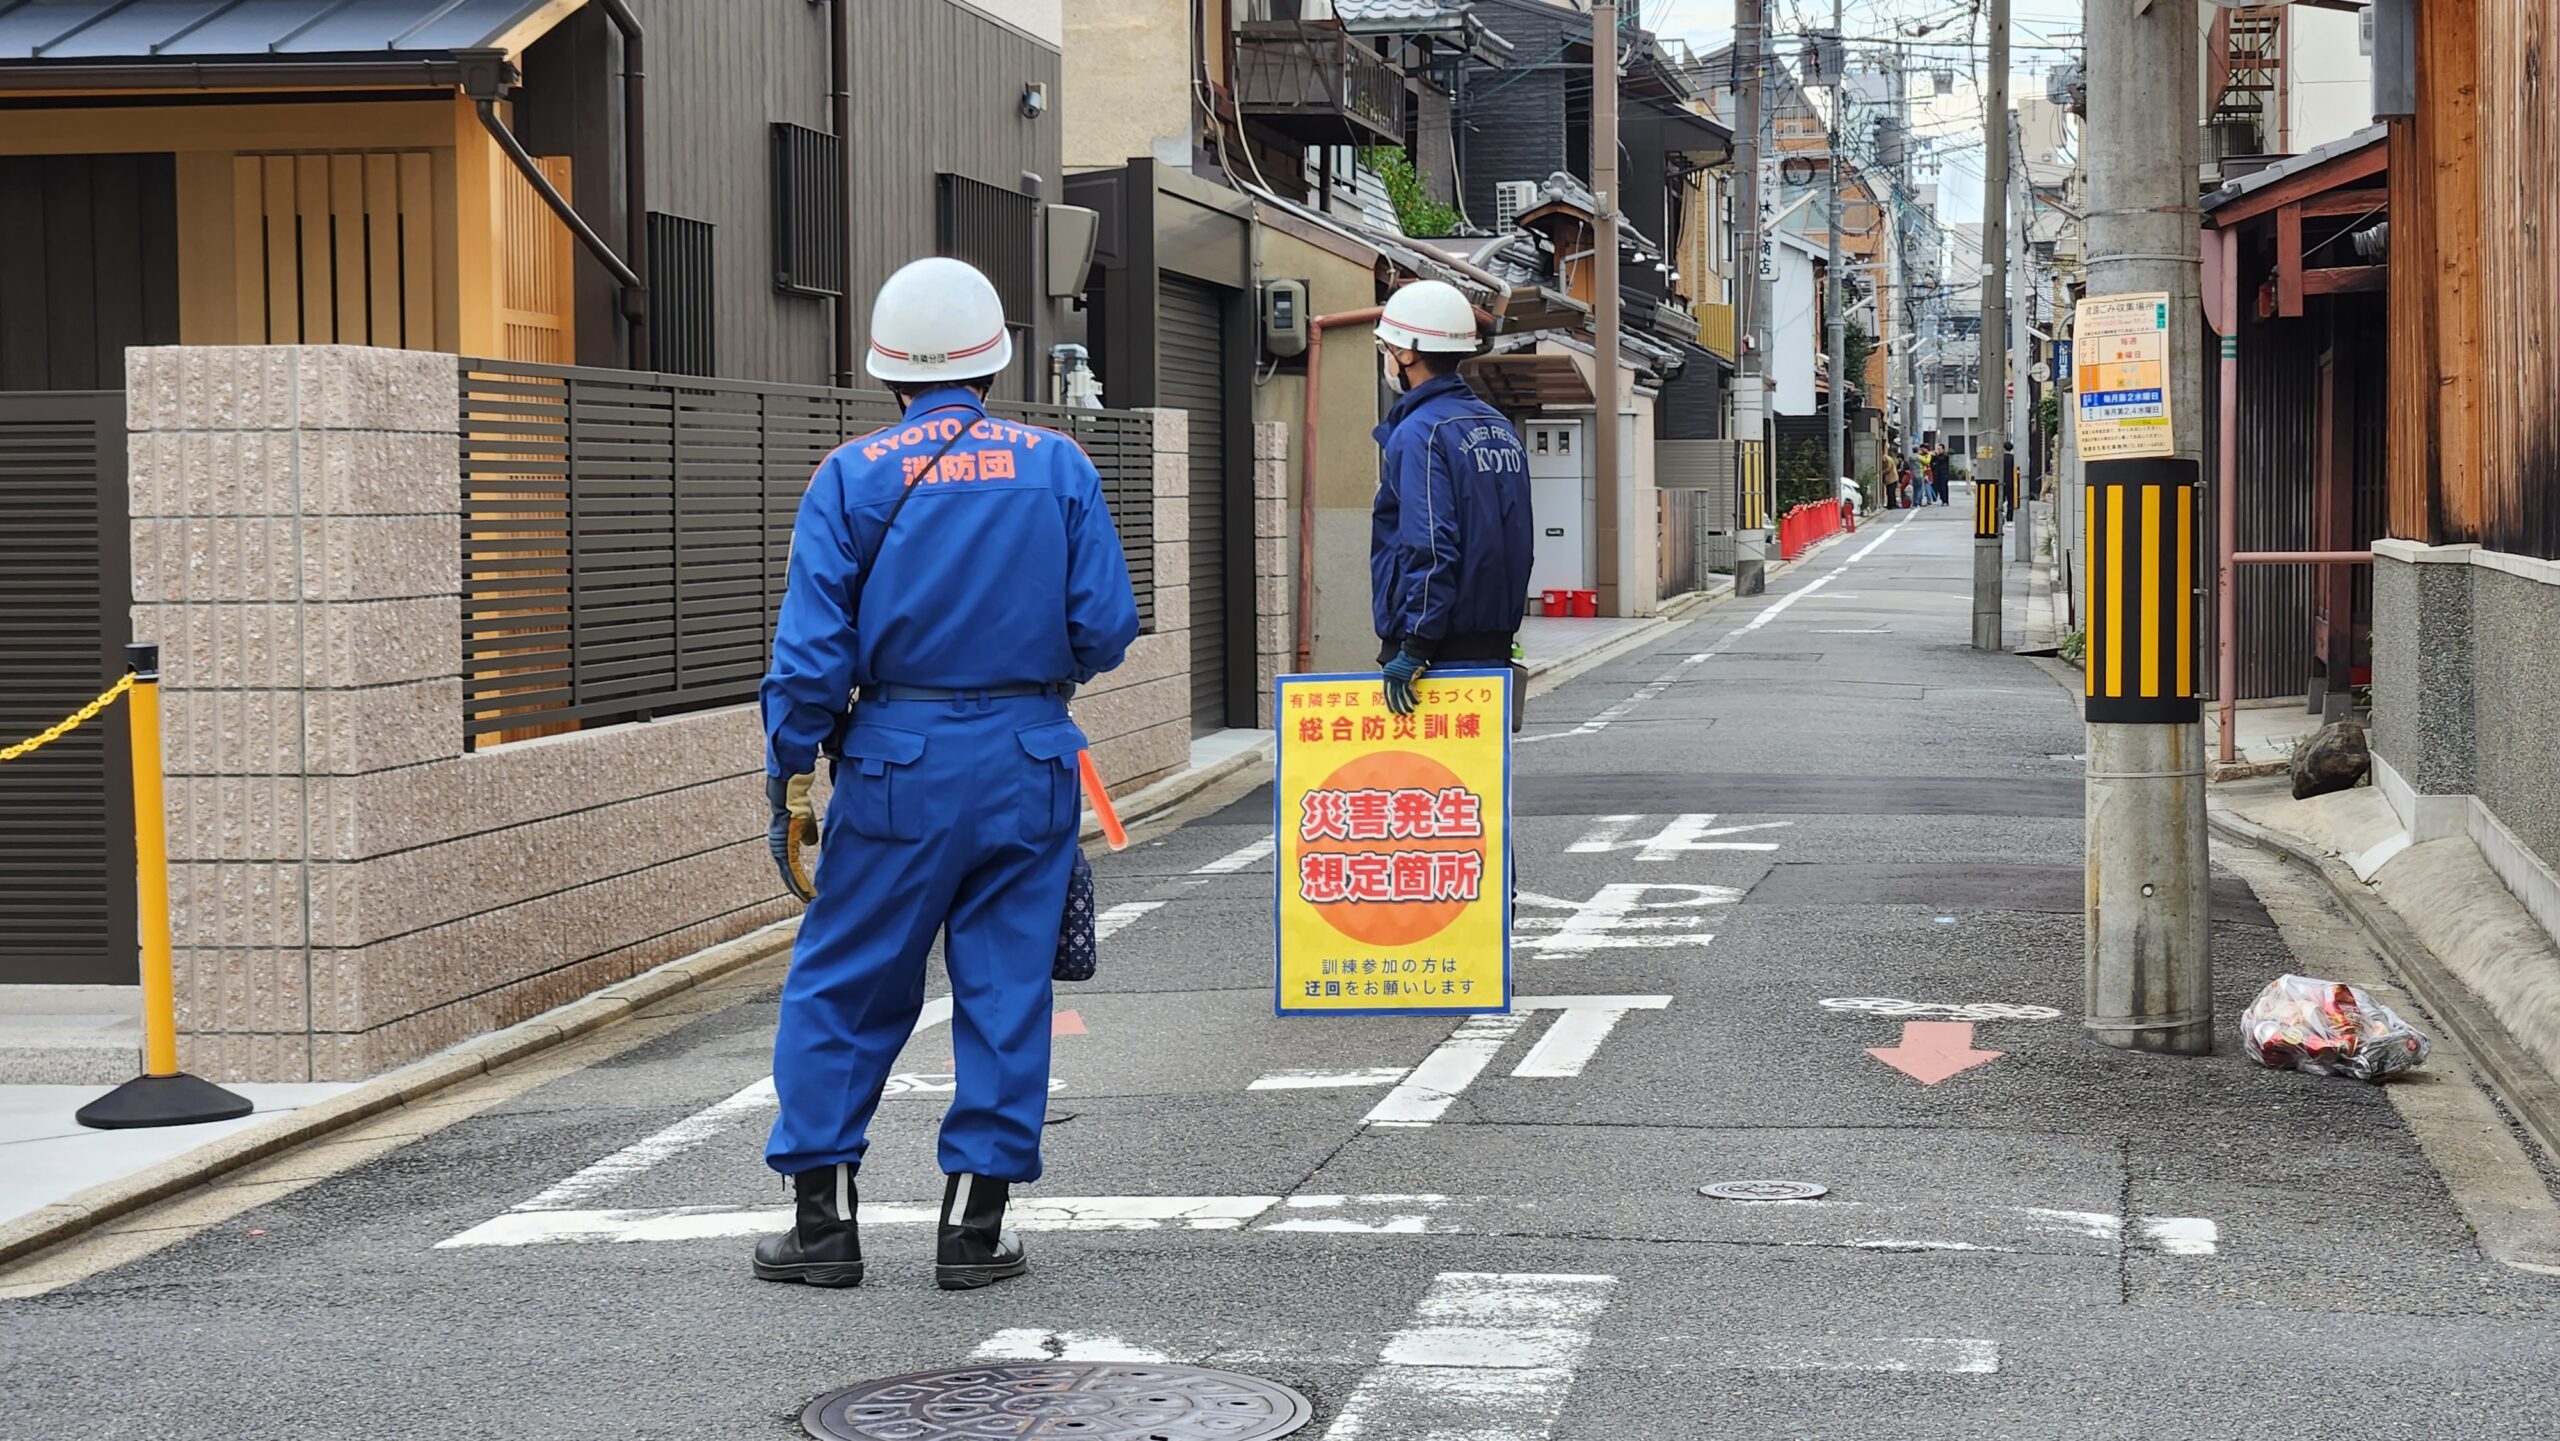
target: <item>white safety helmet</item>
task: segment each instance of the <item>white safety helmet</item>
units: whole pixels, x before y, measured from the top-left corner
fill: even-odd
[[[929,257],[910,262],[891,275],[877,294],[871,314],[870,343],[864,369],[873,377],[899,386],[965,382],[995,375],[1007,368],[1014,353],[999,294],[985,275],[965,262],[945,257]]]
[[[1402,287],[1388,298],[1375,330],[1379,341],[1395,348],[1424,351],[1472,353],[1480,347],[1474,306],[1457,287],[1439,280],[1421,280]]]

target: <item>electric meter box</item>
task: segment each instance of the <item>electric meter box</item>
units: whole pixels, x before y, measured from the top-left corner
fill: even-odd
[[[1261,292],[1263,345],[1267,352],[1276,357],[1295,357],[1305,352],[1308,344],[1307,286],[1303,280],[1282,279],[1265,282]]]

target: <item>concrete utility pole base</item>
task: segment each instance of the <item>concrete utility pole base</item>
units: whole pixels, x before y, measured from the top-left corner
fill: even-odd
[[[1977,537],[1974,545],[1975,593],[1972,644],[1978,650],[2000,650],[2003,644],[2002,583],[2004,561],[1999,537]]]
[[[2213,1053],[2217,1021],[2211,1011],[2209,948],[2210,906],[2202,725],[2088,724],[2085,816],[2087,889],[2085,1026],[2095,1040],[2117,1048],[2193,1056]]]

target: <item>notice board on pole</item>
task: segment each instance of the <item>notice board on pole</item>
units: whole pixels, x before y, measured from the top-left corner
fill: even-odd
[[[1434,671],[1419,683],[1420,707],[1410,716],[1391,713],[1378,674],[1280,676],[1274,697],[1278,753],[1274,787],[1277,858],[1275,1009],[1278,1013],[1499,1013],[1510,1005],[1510,729],[1511,669]]]
[[[2081,460],[2092,461],[2171,456],[2175,450],[2167,394],[2170,349],[2169,296],[2164,292],[2089,297],[2078,301],[2075,311],[2076,442]]]

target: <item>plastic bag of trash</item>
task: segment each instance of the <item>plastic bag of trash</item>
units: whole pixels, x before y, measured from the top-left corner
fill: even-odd
[[[2428,1038],[2361,988],[2344,983],[2288,974],[2268,984],[2241,1017],[2245,1046],[2251,1058],[2272,1069],[2296,1069],[2316,1075],[2340,1075],[2376,1082],[2424,1064],[2432,1046]]]

